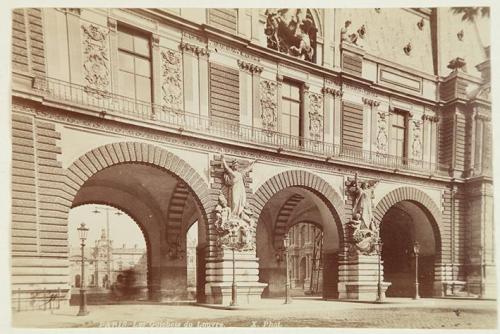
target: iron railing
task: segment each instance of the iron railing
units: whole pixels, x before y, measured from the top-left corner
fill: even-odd
[[[18,312],[24,311],[43,310],[49,310],[60,309],[62,303],[64,306],[66,295],[60,288],[56,289],[46,289],[28,292],[24,291],[19,288],[17,290],[13,290],[12,307],[13,311]]]
[[[386,154],[382,154],[371,151],[352,149],[348,147],[286,134],[256,127],[248,126],[212,117],[206,117],[183,110],[178,110],[151,103],[138,101],[125,96],[96,90],[83,86],[51,78],[47,78],[44,85],[46,98],[96,109],[104,116],[109,113],[123,116],[134,119],[145,120],[188,134],[189,133],[208,135],[217,138],[235,140],[244,143],[257,144],[274,148],[279,151],[304,152],[329,160],[380,166],[393,169],[419,171],[428,174],[448,174],[449,166],[421,160],[417,160]]]

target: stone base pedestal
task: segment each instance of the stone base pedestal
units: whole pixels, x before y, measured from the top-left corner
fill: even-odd
[[[206,297],[206,303],[211,304],[216,304],[229,305],[232,300],[232,282],[222,282],[220,283],[215,283],[207,284],[206,289],[207,294]],[[242,305],[257,302],[261,299],[261,295],[264,289],[267,285],[266,283],[254,282],[244,282],[242,283],[237,283],[237,304]]]
[[[224,250],[219,258],[213,259],[207,259],[206,268],[205,302],[211,304],[218,304],[229,305],[231,299],[233,276],[233,262],[231,250]],[[254,302],[260,300],[263,291],[267,284],[259,282],[259,267],[258,259],[255,255],[255,252],[235,252],[235,280],[237,284],[237,300],[238,304],[242,305]]]
[[[340,260],[339,269],[339,299],[344,299],[364,301],[374,301],[377,299],[378,289],[378,256],[357,255],[355,256],[350,256],[346,259]],[[385,298],[385,292],[392,283],[383,281],[383,263],[380,264],[381,294],[382,298]]]

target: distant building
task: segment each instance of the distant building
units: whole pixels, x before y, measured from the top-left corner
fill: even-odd
[[[101,238],[95,241],[94,247],[85,247],[85,286],[91,288],[103,288],[108,289],[117,281],[120,274],[127,270],[132,269],[135,273],[135,286],[147,286],[147,254],[146,249],[137,247],[137,244],[132,248],[126,248],[124,243],[121,248],[113,248],[113,240],[108,240],[104,229],[102,229]],[[81,247],[72,247],[70,250],[70,269],[71,287],[78,288],[81,286]],[[109,251],[110,262],[108,268],[108,247]]]
[[[322,287],[322,265],[321,261],[322,243],[322,233],[321,229],[310,223],[299,223],[290,228],[289,232],[290,242],[291,288],[301,289],[305,291],[316,293],[321,291]]]

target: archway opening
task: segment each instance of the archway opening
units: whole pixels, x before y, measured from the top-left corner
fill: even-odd
[[[71,210],[69,215],[68,230],[70,269],[70,277],[77,277],[72,287],[71,300],[72,304],[78,303],[81,283],[87,288],[87,297],[89,304],[147,299],[148,254],[147,243],[141,229],[128,214],[111,206],[103,205],[93,205],[89,204],[76,207]],[[84,249],[84,275],[82,280],[80,273],[82,266],[81,243],[77,229],[84,222],[89,230]]]
[[[190,286],[192,278],[188,263],[192,258],[187,256],[189,238],[193,241],[192,234],[198,234],[195,239],[197,252],[201,249],[206,250],[206,218],[202,213],[201,203],[187,183],[167,170],[151,164],[130,162],[110,166],[95,173],[80,187],[71,206],[76,207],[88,204],[101,204],[120,209],[133,219],[138,231],[127,235],[130,239],[138,234],[145,239],[147,254],[143,259],[144,266],[147,267],[147,273],[144,298],[153,301],[164,301],[202,299],[204,292],[200,282],[204,281],[203,277],[195,277],[195,287]],[[115,278],[108,274],[108,279],[104,281],[105,275],[94,277],[96,284],[110,289]],[[120,283],[128,284],[132,281],[138,281],[141,277],[130,277],[130,272],[120,275]],[[198,259],[194,272],[198,275],[204,275],[204,266]],[[192,232],[188,231],[194,222],[198,222]],[[197,258],[206,258],[203,254]]]
[[[327,204],[327,200],[321,197],[322,195],[306,188],[293,186],[283,189],[272,196],[267,202],[261,212],[257,226],[257,256],[259,260],[259,281],[268,285],[264,290],[262,296],[271,298],[284,297],[287,274],[284,252],[284,245],[285,235],[288,234],[289,245],[288,250],[288,272],[290,276],[291,292],[297,296],[306,296],[310,295],[333,299],[338,298],[338,256],[340,248],[341,232],[338,228],[337,216]]]
[[[428,212],[421,205],[416,202],[405,200],[395,204],[386,212],[382,219],[380,233],[383,244],[382,253],[382,259],[384,263],[384,280],[392,283],[386,292],[387,297],[414,297],[416,288],[416,274],[418,270],[419,293],[420,297],[429,297],[433,296],[434,266],[438,243],[433,226],[433,220]],[[417,271],[414,249],[415,242],[419,243],[418,267]]]

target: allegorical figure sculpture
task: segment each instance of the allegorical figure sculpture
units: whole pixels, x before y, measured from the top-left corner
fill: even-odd
[[[230,187],[231,199],[231,206],[232,214],[237,217],[241,218],[245,208],[246,204],[246,189],[244,179],[246,173],[252,170],[255,161],[251,162],[249,166],[241,170],[239,163],[235,160],[230,168],[225,160],[224,155],[222,155],[222,163],[226,172],[224,179],[226,183]]]
[[[377,228],[373,218],[373,197],[374,199],[373,189],[374,185],[379,181],[373,181],[369,183],[367,182],[362,182],[360,186],[356,186],[355,194],[356,198],[353,207],[353,212],[360,214],[362,223],[363,223],[365,228],[373,231]]]
[[[314,61],[314,55],[316,43],[316,35],[317,29],[314,25],[314,22],[310,13],[306,8],[282,8],[278,9],[267,9],[265,13],[267,17],[266,27],[264,31],[267,37],[267,45],[271,48],[291,55],[310,62]]]
[[[221,247],[233,247],[242,250],[255,250],[255,234],[256,230],[255,221],[252,217],[252,211],[247,206],[246,189],[244,179],[246,173],[252,170],[255,161],[251,162],[246,168],[241,169],[239,164],[236,160],[229,166],[225,160],[224,155],[222,155],[222,164],[224,168],[224,173],[223,178],[226,185],[228,186],[231,199],[231,205],[229,208],[227,199],[221,191],[218,200],[218,204],[215,209],[216,220],[215,224],[219,237]],[[232,236],[236,236],[236,245],[234,242]]]
[[[348,224],[351,230],[351,238],[358,253],[368,255],[374,253],[375,249],[375,244],[379,236],[379,226],[375,220],[373,214],[373,201],[374,197],[373,190],[378,181],[370,181],[358,182],[357,174],[356,172],[355,179],[347,182],[348,189],[354,198],[353,205],[353,213],[352,218]]]

